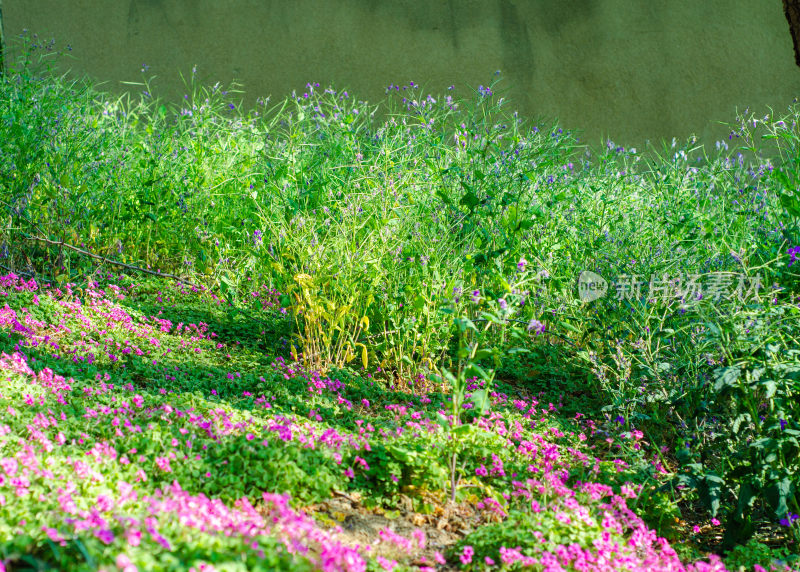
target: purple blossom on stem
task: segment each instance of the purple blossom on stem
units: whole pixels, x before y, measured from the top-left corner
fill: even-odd
[[[791,258],[789,262],[788,266],[792,266],[793,263],[797,261],[797,257],[800,252],[800,246],[795,246],[793,247],[788,249],[787,253],[789,254]]]
[[[527,330],[534,333],[535,335],[539,335],[545,332],[545,324],[534,318],[528,323]]]
[[[788,513],[787,516],[779,521],[779,524],[787,527],[792,526],[793,523],[800,518],[800,515],[791,513]]]

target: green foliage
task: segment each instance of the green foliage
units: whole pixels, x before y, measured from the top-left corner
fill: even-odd
[[[715,368],[708,413],[729,421],[716,427],[714,433],[706,439],[708,448],[683,449],[686,473],[681,480],[698,488],[713,516],[728,504],[726,543],[730,548],[749,539],[754,531],[753,510],[767,509],[775,521],[786,518],[787,514],[800,512],[800,491],[797,487],[800,470],[800,353],[795,335],[798,311],[796,306],[774,306],[752,313],[744,328],[730,324],[713,330],[724,344],[728,366]],[[732,505],[725,502],[732,498],[736,499]]]
[[[199,566],[211,564],[215,570],[230,572],[244,572],[251,571],[265,572],[278,570],[310,572],[315,569],[310,562],[296,555],[290,555],[279,541],[263,541],[263,554],[247,549],[240,552],[234,545],[223,540],[204,546],[195,538],[174,544],[171,551],[163,551],[154,543],[145,550],[132,550],[128,561],[139,569],[158,571],[183,571],[197,570]],[[95,554],[102,554],[108,548],[96,538],[74,538],[62,545],[51,541],[39,547],[39,540],[25,535],[19,535],[12,542],[0,543],[0,558],[10,570],[68,570],[78,572],[89,572],[99,569]]]
[[[798,557],[796,554],[792,555],[784,548],[774,548],[752,539],[745,544],[736,546],[725,558],[725,565],[730,570],[752,570],[756,564],[768,570],[774,565],[779,569],[786,566],[790,569],[798,564]]]
[[[266,487],[290,491],[311,503],[335,487],[368,490],[387,502],[411,481],[435,490],[449,477],[452,494],[467,476],[466,461],[493,450],[474,432],[472,421],[488,412],[494,380],[512,378],[522,387],[563,396],[565,410],[590,414],[647,434],[649,454],[680,480],[641,471],[636,482],[646,485],[638,508],[662,534],[672,535],[677,503],[699,498],[711,515],[725,517],[727,548],[746,541],[754,531],[800,511],[797,489],[800,427],[798,384],[798,266],[788,259],[799,245],[800,104],[793,104],[784,116],[739,116],[732,128],[731,141],[710,152],[690,139],[639,152],[608,143],[599,150],[585,147],[556,124],[523,122],[490,87],[464,96],[433,97],[412,85],[371,106],[342,91],[310,84],[303,95],[242,111],[231,88],[206,87],[194,72],[180,104],[159,101],[145,78],[139,96],[113,99],[86,81],[51,75],[46,67],[52,55],[32,45],[0,80],[0,264],[57,284],[87,284],[108,266],[62,246],[62,242],[117,261],[178,274],[210,287],[217,299],[188,302],[156,281],[124,303],[136,323],[156,314],[173,322],[209,323],[224,344],[239,342],[242,351],[211,357],[216,343],[202,339],[190,350],[177,337],[165,336],[161,371],[134,355],[98,355],[83,375],[107,370],[151,392],[166,384],[197,402],[234,399],[246,411],[255,407],[241,392],[255,389],[280,401],[287,414],[319,415],[353,431],[357,417],[345,403],[305,394],[307,379],[255,374],[276,355],[292,356],[308,368],[341,376],[351,402],[391,403],[388,388],[427,388],[436,375],[453,397],[438,396],[440,431],[422,447],[405,440],[361,455],[375,470],[346,483],[335,460],[293,446],[258,448],[259,460],[286,465],[286,471],[249,471],[252,452],[239,436],[224,444],[219,455],[248,476],[233,484],[216,475],[197,490],[223,489],[233,497]],[[584,269],[612,279],[639,276],[638,290],[614,291],[588,304],[576,296],[576,280]],[[31,319],[56,323],[63,310],[49,298],[36,303],[29,292],[11,292],[3,303],[29,309]],[[724,296],[687,289],[693,277],[710,275],[762,289]],[[655,296],[649,288],[660,280],[674,285],[671,295]],[[647,465],[638,449],[621,448],[630,464]],[[255,284],[271,292],[270,307],[254,295]],[[111,343],[126,345],[127,332],[110,331]],[[10,352],[18,340],[0,335],[0,348]],[[79,343],[77,334],[64,331],[62,346]],[[179,468],[188,478],[201,469],[189,463]],[[77,365],[61,362],[65,372],[77,372]]]

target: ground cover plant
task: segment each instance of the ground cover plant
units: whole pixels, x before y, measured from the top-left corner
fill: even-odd
[[[739,567],[796,567],[800,534],[800,296],[796,261],[800,252],[800,106],[795,102],[783,113],[737,116],[728,139],[708,149],[691,139],[642,150],[586,146],[555,122],[527,121],[508,109],[497,84],[428,95],[416,84],[390,85],[383,102],[365,103],[344,91],[311,83],[290,97],[244,110],[232,88],[204,87],[196,70],[186,79],[187,95],[177,105],[157,99],[145,65],[139,97],[113,99],[91,84],[47,71],[54,47],[32,38],[25,57],[0,79],[0,449],[0,561],[6,569],[236,570],[523,569],[735,570]]]

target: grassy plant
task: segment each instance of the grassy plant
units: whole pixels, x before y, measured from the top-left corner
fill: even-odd
[[[137,95],[114,99],[86,81],[51,75],[46,66],[52,50],[36,41],[0,80],[0,266],[56,284],[88,283],[116,261],[181,276],[210,289],[228,308],[229,329],[258,313],[257,340],[271,339],[287,357],[322,375],[357,366],[389,389],[430,390],[432,372],[450,371],[452,427],[463,413],[469,379],[482,372],[515,372],[518,384],[589,404],[602,426],[645,433],[660,458],[691,490],[673,488],[662,474],[654,498],[670,493],[686,507],[699,498],[712,516],[726,516],[728,548],[784,520],[797,543],[798,467],[797,352],[800,225],[800,105],[792,104],[783,115],[737,116],[729,139],[707,149],[690,138],[635,151],[607,141],[597,150],[553,123],[525,121],[507,107],[495,83],[464,94],[461,88],[430,96],[417,85],[389,86],[384,100],[369,105],[343,90],[311,84],[277,103],[262,99],[253,109],[243,109],[236,98],[237,87],[205,86],[195,71],[187,80],[187,94],[178,104],[159,100],[146,69]],[[374,459],[407,479],[419,478],[422,452],[403,444]],[[589,303],[579,299],[575,282],[585,269],[610,281],[607,296]],[[481,315],[472,297],[519,301],[515,316]],[[284,312],[265,317],[252,296],[257,283]],[[454,460],[467,445],[459,442],[450,452],[451,497],[464,470]],[[522,331],[534,320],[540,335],[514,338],[508,319]],[[508,357],[507,351],[521,344],[528,357]],[[101,261],[83,256],[67,245],[94,253]],[[393,490],[394,481],[383,475],[381,489]],[[488,347],[502,362],[489,361]],[[531,280],[514,283],[523,271]]]

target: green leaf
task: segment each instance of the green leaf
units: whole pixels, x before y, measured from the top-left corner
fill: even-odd
[[[463,196],[459,202],[459,204],[466,206],[471,212],[480,204],[480,199],[476,196],[474,192],[470,190]]]
[[[452,433],[458,436],[462,436],[470,433],[474,431],[474,426],[470,424],[463,424],[453,428]]]
[[[792,479],[789,477],[784,477],[783,479],[767,487],[764,492],[765,498],[778,517],[783,517],[788,511],[787,501],[790,497],[792,488]]]
[[[84,558],[87,565],[91,568],[96,568],[96,561],[87,549],[83,542],[79,539],[75,539],[75,544],[78,549]]]
[[[705,486],[701,488],[701,493],[713,517],[716,516],[720,508],[723,486],[726,484],[724,480],[713,472],[710,471],[705,474],[703,481]]]
[[[737,505],[735,515],[736,520],[741,521],[749,514],[757,497],[757,493],[748,481],[741,486],[737,502]]]
[[[785,193],[785,192],[780,195],[780,203],[789,214],[793,216],[800,216],[800,200],[793,194]]]
[[[480,366],[472,362],[468,364],[468,365],[465,371],[465,376],[470,377],[474,376],[487,381],[491,379],[490,374],[484,369]]]
[[[445,369],[442,373],[443,377],[454,387],[457,385],[457,381],[455,376],[449,371]]]
[[[562,321],[558,321],[559,326],[560,326],[574,333],[580,333],[580,330],[574,326],[566,322]]]
[[[481,349],[476,352],[475,357],[476,360],[481,360],[491,356],[493,352],[489,349]]]
[[[480,412],[481,416],[489,410],[491,405],[489,397],[486,389],[481,389],[476,391],[471,395],[470,400],[475,405],[475,409]]]
[[[713,389],[718,392],[727,387],[735,386],[741,375],[741,366],[730,366],[723,368],[717,368],[714,373],[715,381]]]

